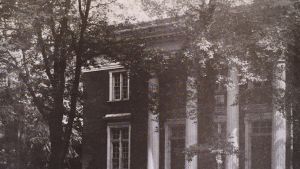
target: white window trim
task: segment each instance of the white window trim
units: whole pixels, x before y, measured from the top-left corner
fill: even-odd
[[[128,100],[129,100],[130,96],[130,87],[129,72],[127,70],[123,69],[117,69],[119,70],[115,70],[109,71],[109,102],[121,101]],[[128,97],[124,99],[122,96],[122,95],[123,86],[122,88],[123,78],[120,79],[120,84],[121,82],[120,89],[120,99],[114,99],[113,90],[113,73],[120,73],[123,72],[127,72],[128,77],[127,80],[128,88],[127,95]]]
[[[222,132],[226,132],[225,133],[225,137],[226,135],[227,130],[225,127],[225,131],[222,130],[222,123],[225,123],[227,126],[226,122],[227,124],[227,116],[225,115],[215,115],[213,118],[214,123],[217,125],[217,132],[218,134],[222,134]],[[217,156],[215,156],[222,159],[221,152],[223,152],[223,150],[219,149],[215,152],[217,152]],[[225,163],[225,161],[222,161],[222,163],[218,162],[217,163],[217,168],[222,168],[222,167]]]
[[[107,126],[107,169],[112,169],[112,154],[111,137],[111,129],[113,128],[117,128],[128,127],[128,159],[128,169],[130,169],[131,155],[131,127],[130,123],[126,122],[118,122],[114,123],[108,123]]]
[[[227,120],[227,116],[225,115],[216,115],[213,117],[213,121],[216,123],[221,123],[225,122],[226,124]]]
[[[172,134],[171,128],[174,126],[179,125],[185,125],[185,119],[170,119],[165,122],[165,127],[164,125],[165,129],[165,169],[171,169],[171,145],[170,138]]]
[[[245,123],[245,169],[251,169],[251,148],[252,144],[251,141],[252,127],[252,123],[256,121],[267,120],[272,120],[272,114],[270,113],[264,113],[262,114],[246,114],[245,117],[244,121]]]
[[[214,98],[215,96],[215,100],[216,106],[224,106],[225,104],[225,95],[223,94],[215,94]],[[217,102],[220,101],[220,103]]]
[[[227,119],[227,117],[223,115],[216,115],[218,116],[214,116],[213,120],[216,125],[217,123],[217,128],[218,134],[221,134],[222,130],[221,127],[222,129],[221,123],[225,123],[226,125],[227,121],[226,117]]]

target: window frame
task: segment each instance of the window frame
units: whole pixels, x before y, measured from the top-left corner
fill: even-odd
[[[272,113],[268,112],[269,113],[253,114],[246,114],[244,119],[245,129],[245,169],[251,169],[251,160],[252,148],[251,150],[252,144],[251,137],[253,134],[252,130],[252,126],[254,122],[265,121],[267,120],[272,121]],[[271,133],[273,129],[273,125],[271,128]],[[262,134],[265,135],[266,135],[266,133]]]
[[[164,155],[165,159],[165,169],[171,169],[171,142],[172,128],[176,126],[183,125],[186,130],[186,126],[185,119],[169,119],[165,122],[164,126],[165,130],[165,138],[164,142],[165,146],[165,151]],[[185,133],[184,137],[184,141],[186,139],[185,137],[186,133]]]
[[[223,106],[226,104],[225,100],[226,102],[225,98],[225,95],[223,94],[215,94],[214,98],[215,100],[215,105],[218,106]]]
[[[227,128],[227,116],[225,115],[215,115],[213,119],[214,125],[215,125],[217,134],[224,138],[221,139],[226,139],[226,135],[227,133],[226,134],[227,130],[226,132]],[[222,127],[223,124],[226,127]]]
[[[216,128],[215,129],[217,133],[221,140],[226,140],[227,130],[227,115],[216,115],[213,117],[213,121]],[[216,154],[217,152],[216,157],[220,158],[218,159],[223,161],[221,162],[223,163],[218,163],[217,161],[217,168],[223,169],[224,167],[225,169],[225,162],[226,156],[225,158],[223,153],[222,155],[223,150],[221,149],[217,149]],[[223,127],[221,126],[224,125]],[[226,113],[226,110],[225,111]]]
[[[124,101],[129,100],[130,96],[130,83],[129,72],[127,70],[123,69],[117,69],[119,70],[115,70],[109,71],[109,100],[110,102],[119,101]],[[116,73],[120,73],[120,92],[119,90],[120,97],[119,99],[115,99],[114,92],[114,76],[112,75]],[[123,78],[123,73],[127,74],[127,98],[124,98],[123,95],[123,82],[124,76]]]
[[[115,128],[117,129],[120,128],[128,128],[128,169],[130,169],[131,155],[131,127],[130,123],[126,122],[118,122],[114,123],[108,123],[107,126],[107,169],[113,169],[112,160],[113,151],[112,140],[112,134],[111,130]],[[119,148],[119,153],[122,153],[122,148]],[[121,168],[120,167],[121,163],[119,163],[119,169],[123,169]],[[120,157],[119,160],[122,160]]]

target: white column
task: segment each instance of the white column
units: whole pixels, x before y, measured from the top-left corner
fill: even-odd
[[[245,126],[245,169],[251,169],[251,136],[250,138],[251,134],[252,123],[249,118],[245,118],[244,122]]]
[[[187,148],[198,143],[198,132],[197,107],[198,102],[197,95],[197,89],[196,78],[188,75],[186,87],[187,92],[186,109],[186,129],[185,144]],[[191,161],[187,160],[187,156],[186,158],[185,167],[187,169],[197,169],[197,155],[193,156]]]
[[[280,61],[274,66],[273,87],[274,91],[272,107],[273,114],[272,125],[272,169],[285,169],[286,167],[286,133],[286,119],[283,115],[284,113],[284,109],[282,109],[282,107],[284,103],[284,99],[286,86],[285,79],[286,81],[285,63],[284,61]]]
[[[232,143],[233,147],[237,150],[239,149],[239,106],[237,98],[239,93],[238,78],[238,71],[236,67],[232,65],[229,69],[229,83],[227,89],[227,134],[228,142]],[[226,157],[226,169],[238,169],[239,167],[239,163],[238,154],[228,154]]]
[[[158,104],[159,84],[158,79],[155,74],[151,74],[151,76],[148,82],[148,96],[149,100],[148,117],[148,152],[147,169],[159,169],[159,123],[158,108]]]

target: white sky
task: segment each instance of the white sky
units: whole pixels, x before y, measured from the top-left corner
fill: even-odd
[[[115,3],[109,6],[111,10],[108,14],[109,21],[112,23],[117,23],[124,22],[124,17],[134,19],[133,23],[134,22],[148,21],[157,19],[157,16],[150,16],[150,14],[143,10],[143,8],[142,1],[146,1],[148,0],[116,0],[116,3]],[[163,1],[167,3],[170,7],[174,5],[175,3],[179,1],[183,2],[194,3],[201,1],[202,0],[151,0],[154,1],[161,2]],[[233,4],[237,5],[248,4],[253,2],[253,0],[226,0],[224,1],[234,2]],[[210,0],[205,0],[206,4]],[[117,4],[121,4],[121,6],[119,5]]]
[[[153,18],[155,17],[150,17],[146,11],[144,11],[142,5],[141,0],[117,0],[117,4],[114,4],[110,6],[111,8],[111,12],[108,13],[108,17],[111,22],[114,23],[114,22],[118,23],[124,21],[124,19],[120,17],[130,18],[135,20],[135,22],[148,21],[155,19]]]

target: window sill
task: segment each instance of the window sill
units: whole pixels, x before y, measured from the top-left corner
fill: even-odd
[[[107,101],[108,103],[121,102],[125,101],[129,101],[129,99],[123,99],[119,100],[111,100]]]
[[[119,113],[117,114],[106,114],[103,118],[103,119],[108,120],[123,119],[129,119],[131,117],[131,113]]]

